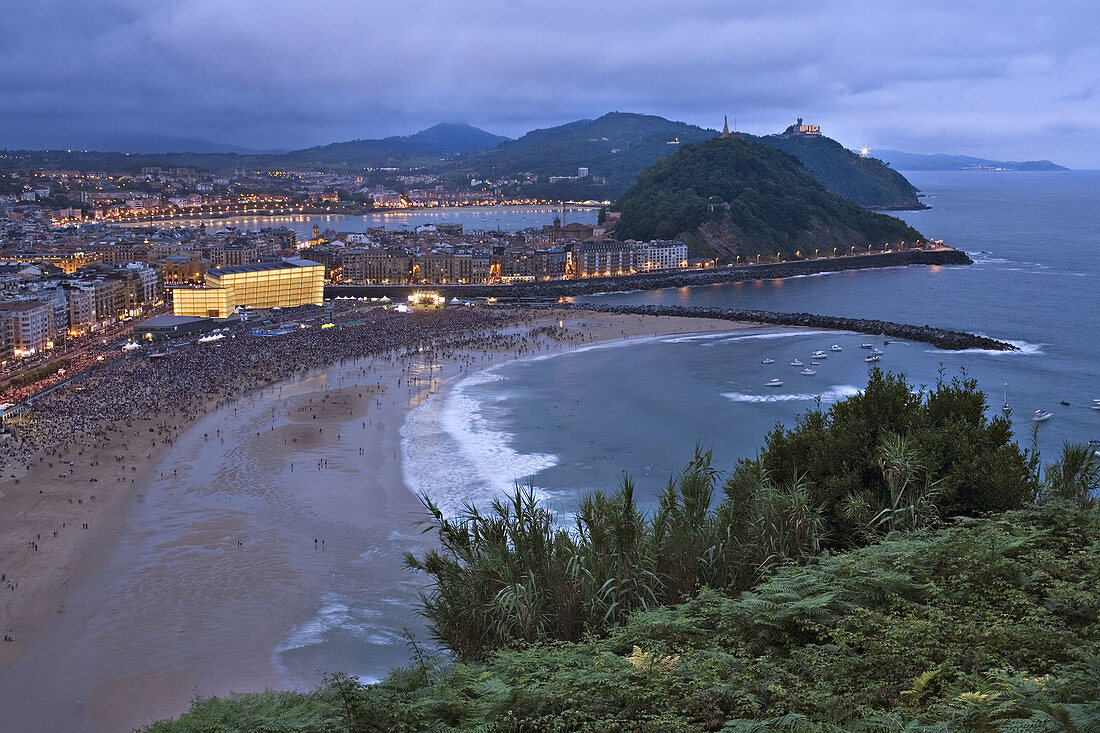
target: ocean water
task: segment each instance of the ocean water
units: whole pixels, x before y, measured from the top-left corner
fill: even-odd
[[[301,240],[311,238],[314,224],[322,230],[331,229],[340,232],[363,232],[370,228],[383,228],[396,231],[407,230],[426,224],[453,223],[463,224],[464,231],[496,231],[515,232],[528,228],[552,224],[555,218],[561,218],[563,223],[574,222],[588,224],[596,224],[598,208],[577,206],[562,207],[548,206],[446,207],[380,212],[362,215],[313,215],[239,216],[214,219],[176,219],[157,221],[162,225],[193,226],[204,224],[211,230],[221,227],[234,227],[250,230],[275,227],[287,227],[295,231]],[[128,226],[148,226],[148,222],[139,222]]]
[[[904,373],[915,387],[958,376],[974,378],[987,394],[991,413],[999,413],[1007,389],[1015,435],[1023,447],[1038,446],[1045,461],[1054,460],[1063,440],[1082,442],[1100,437],[1100,411],[1090,409],[1093,398],[1100,397],[1100,330],[1096,326],[1100,259],[1100,232],[1093,223],[1100,212],[1100,173],[926,172],[909,175],[932,209],[901,214],[916,229],[971,253],[973,266],[892,268],[777,280],[591,296],[582,300],[603,303],[646,303],[752,308],[874,318],[973,331],[1016,343],[1020,352],[942,351],[928,345],[839,332],[766,329],[761,333],[642,339],[496,367],[490,375],[472,375],[447,396],[411,416],[405,436],[406,478],[412,488],[440,497],[452,507],[467,498],[481,503],[519,481],[532,484],[558,511],[568,514],[585,491],[616,489],[625,473],[634,479],[639,500],[651,508],[659,491],[688,461],[696,444],[713,451],[715,465],[726,472],[757,451],[775,424],[791,425],[804,411],[853,394],[867,382],[866,342],[883,350],[881,369]],[[788,364],[796,358],[808,364],[816,349],[829,353],[810,377]],[[1032,414],[1041,408],[1054,414],[1033,436]],[[435,453],[422,449],[432,441],[442,447]],[[784,381],[781,387],[764,386],[772,377]],[[449,458],[464,456],[461,469]]]

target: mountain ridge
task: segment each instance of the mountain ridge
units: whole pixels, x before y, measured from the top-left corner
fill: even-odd
[[[1031,171],[1058,171],[1070,169],[1047,160],[1017,161],[1001,161],[969,156],[939,153],[933,154],[920,154],[888,149],[875,151],[875,156],[894,169],[903,170],[1008,170]]]

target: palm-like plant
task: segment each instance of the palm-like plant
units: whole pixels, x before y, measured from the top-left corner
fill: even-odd
[[[1073,502],[1084,511],[1096,502],[1096,495],[1100,490],[1100,462],[1093,447],[1086,445],[1065,442],[1063,446],[1061,460],[1047,467],[1045,473],[1048,495]]]

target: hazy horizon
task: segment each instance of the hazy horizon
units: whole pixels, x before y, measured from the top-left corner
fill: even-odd
[[[902,9],[864,1],[837,7],[802,0],[736,6],[705,0],[677,10],[656,2],[586,4],[572,0],[548,6],[517,0],[477,0],[460,6],[429,0],[388,8],[341,0],[318,6],[297,2],[187,0],[158,4],[127,0],[106,0],[94,7],[52,0],[28,5],[0,0],[25,31],[9,33],[0,52],[0,149],[103,149],[125,141],[188,140],[256,150],[297,149],[336,142],[411,134],[441,122],[461,122],[507,137],[617,110],[651,114],[714,129],[726,114],[740,131],[773,134],[801,116],[846,146],[975,156],[999,160],[1049,159],[1074,168],[1100,168],[1096,95],[1100,89],[1099,8],[1080,1],[1038,8],[1024,2],[959,4],[937,1]]]

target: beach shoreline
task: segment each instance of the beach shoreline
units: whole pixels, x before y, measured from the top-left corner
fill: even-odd
[[[387,365],[385,356],[364,357],[361,362],[371,361],[368,374],[360,364],[331,365],[247,391],[175,430],[163,428],[160,445],[153,438],[144,456],[133,450],[133,465],[111,461],[107,465],[73,466],[70,483],[50,486],[49,475],[29,476],[18,484],[19,492],[6,492],[0,502],[27,507],[21,515],[4,515],[10,528],[13,516],[21,516],[23,534],[36,524],[64,524],[57,538],[47,540],[68,540],[23,554],[38,563],[21,568],[31,576],[6,592],[22,599],[22,605],[8,603],[8,613],[17,610],[40,623],[17,626],[16,641],[4,645],[0,676],[0,699],[15,718],[35,725],[40,710],[57,709],[62,724],[78,721],[78,729],[110,730],[181,712],[195,694],[223,694],[231,690],[260,689],[264,686],[311,686],[317,679],[294,679],[278,670],[277,655],[294,655],[294,649],[257,655],[245,646],[274,649],[286,641],[289,619],[316,612],[319,599],[278,604],[281,595],[304,588],[303,599],[319,591],[309,580],[311,573],[321,574],[328,566],[317,564],[320,553],[301,558],[302,537],[274,537],[285,528],[282,519],[265,526],[261,520],[248,524],[257,500],[229,489],[211,490],[175,477],[185,465],[196,466],[209,451],[211,430],[232,429],[233,417],[251,421],[251,427],[267,427],[241,443],[269,453],[260,463],[274,467],[270,476],[258,471],[250,480],[269,479],[274,487],[287,479],[287,456],[328,451],[334,454],[317,473],[335,476],[326,496],[310,498],[308,510],[320,516],[319,526],[332,526],[345,521],[349,506],[358,510],[358,487],[375,502],[360,517],[368,535],[380,536],[398,525],[406,531],[423,515],[418,499],[405,487],[402,472],[400,430],[409,411],[429,396],[438,393],[465,373],[533,353],[534,348],[563,350],[597,341],[663,334],[736,330],[740,324],[642,316],[613,316],[584,313],[523,313],[514,333],[561,325],[574,340],[544,338],[539,347],[517,341],[494,354],[447,349],[426,377],[419,373],[411,383],[399,359]],[[274,604],[279,613],[245,612],[236,633],[248,637],[248,644],[229,644],[220,665],[233,668],[222,673],[203,669],[203,656],[188,643],[174,650],[168,642],[163,661],[125,674],[127,654],[132,661],[141,659],[144,646],[164,639],[164,624],[144,624],[140,615],[131,623],[136,639],[122,641],[101,630],[100,640],[79,638],[87,627],[95,628],[104,605],[125,616],[128,605],[103,597],[120,576],[128,572],[124,551],[146,554],[192,552],[197,546],[227,557],[228,568],[239,563],[242,575],[251,570],[280,579],[257,592],[223,578],[211,593],[212,603],[236,609],[233,596],[244,594],[246,608]],[[169,543],[144,539],[146,545],[134,544],[158,498],[182,493],[203,494],[203,501],[229,502],[236,518],[229,524],[210,523],[199,531],[190,526]],[[306,435],[292,417],[276,419],[275,409],[260,425],[255,410],[328,393],[328,398],[350,400],[339,413],[310,415],[308,430],[317,424],[324,438],[305,443]],[[209,655],[228,645],[224,638],[228,626],[183,613],[171,620],[179,625],[178,637],[200,630],[207,640],[198,646]],[[351,432],[357,419],[373,437],[359,446],[364,453],[347,455],[350,445],[336,451],[343,430]],[[73,653],[85,657],[116,654],[115,666],[104,663],[75,675],[67,671]],[[338,392],[325,380],[354,381],[356,390],[368,383],[379,386],[373,400]],[[178,588],[208,582],[180,571],[164,578],[164,586]],[[136,441],[151,425],[135,422],[116,438],[120,443]],[[288,441],[296,437],[300,447],[279,455],[269,443],[280,438]],[[44,674],[61,674],[50,690],[35,682]],[[177,507],[171,519],[177,523],[192,521],[191,517]],[[241,460],[241,456],[227,454],[215,472]],[[245,560],[257,544],[265,548],[262,560]],[[182,421],[178,410],[162,421],[171,427]],[[85,489],[112,483],[121,488],[111,492]],[[255,539],[270,529],[273,540],[266,545]],[[188,573],[199,573],[208,558],[197,563]],[[356,460],[371,467],[367,471],[351,466]],[[333,548],[325,558],[335,558],[342,550]],[[118,586],[119,593],[135,592],[128,586]],[[344,536],[328,547],[346,545]],[[390,573],[397,566],[389,557]],[[141,568],[148,575],[156,566]],[[98,476],[106,481],[87,482]],[[246,539],[229,541],[237,534]],[[213,511],[207,503],[200,510]],[[237,552],[235,541],[244,543]]]

